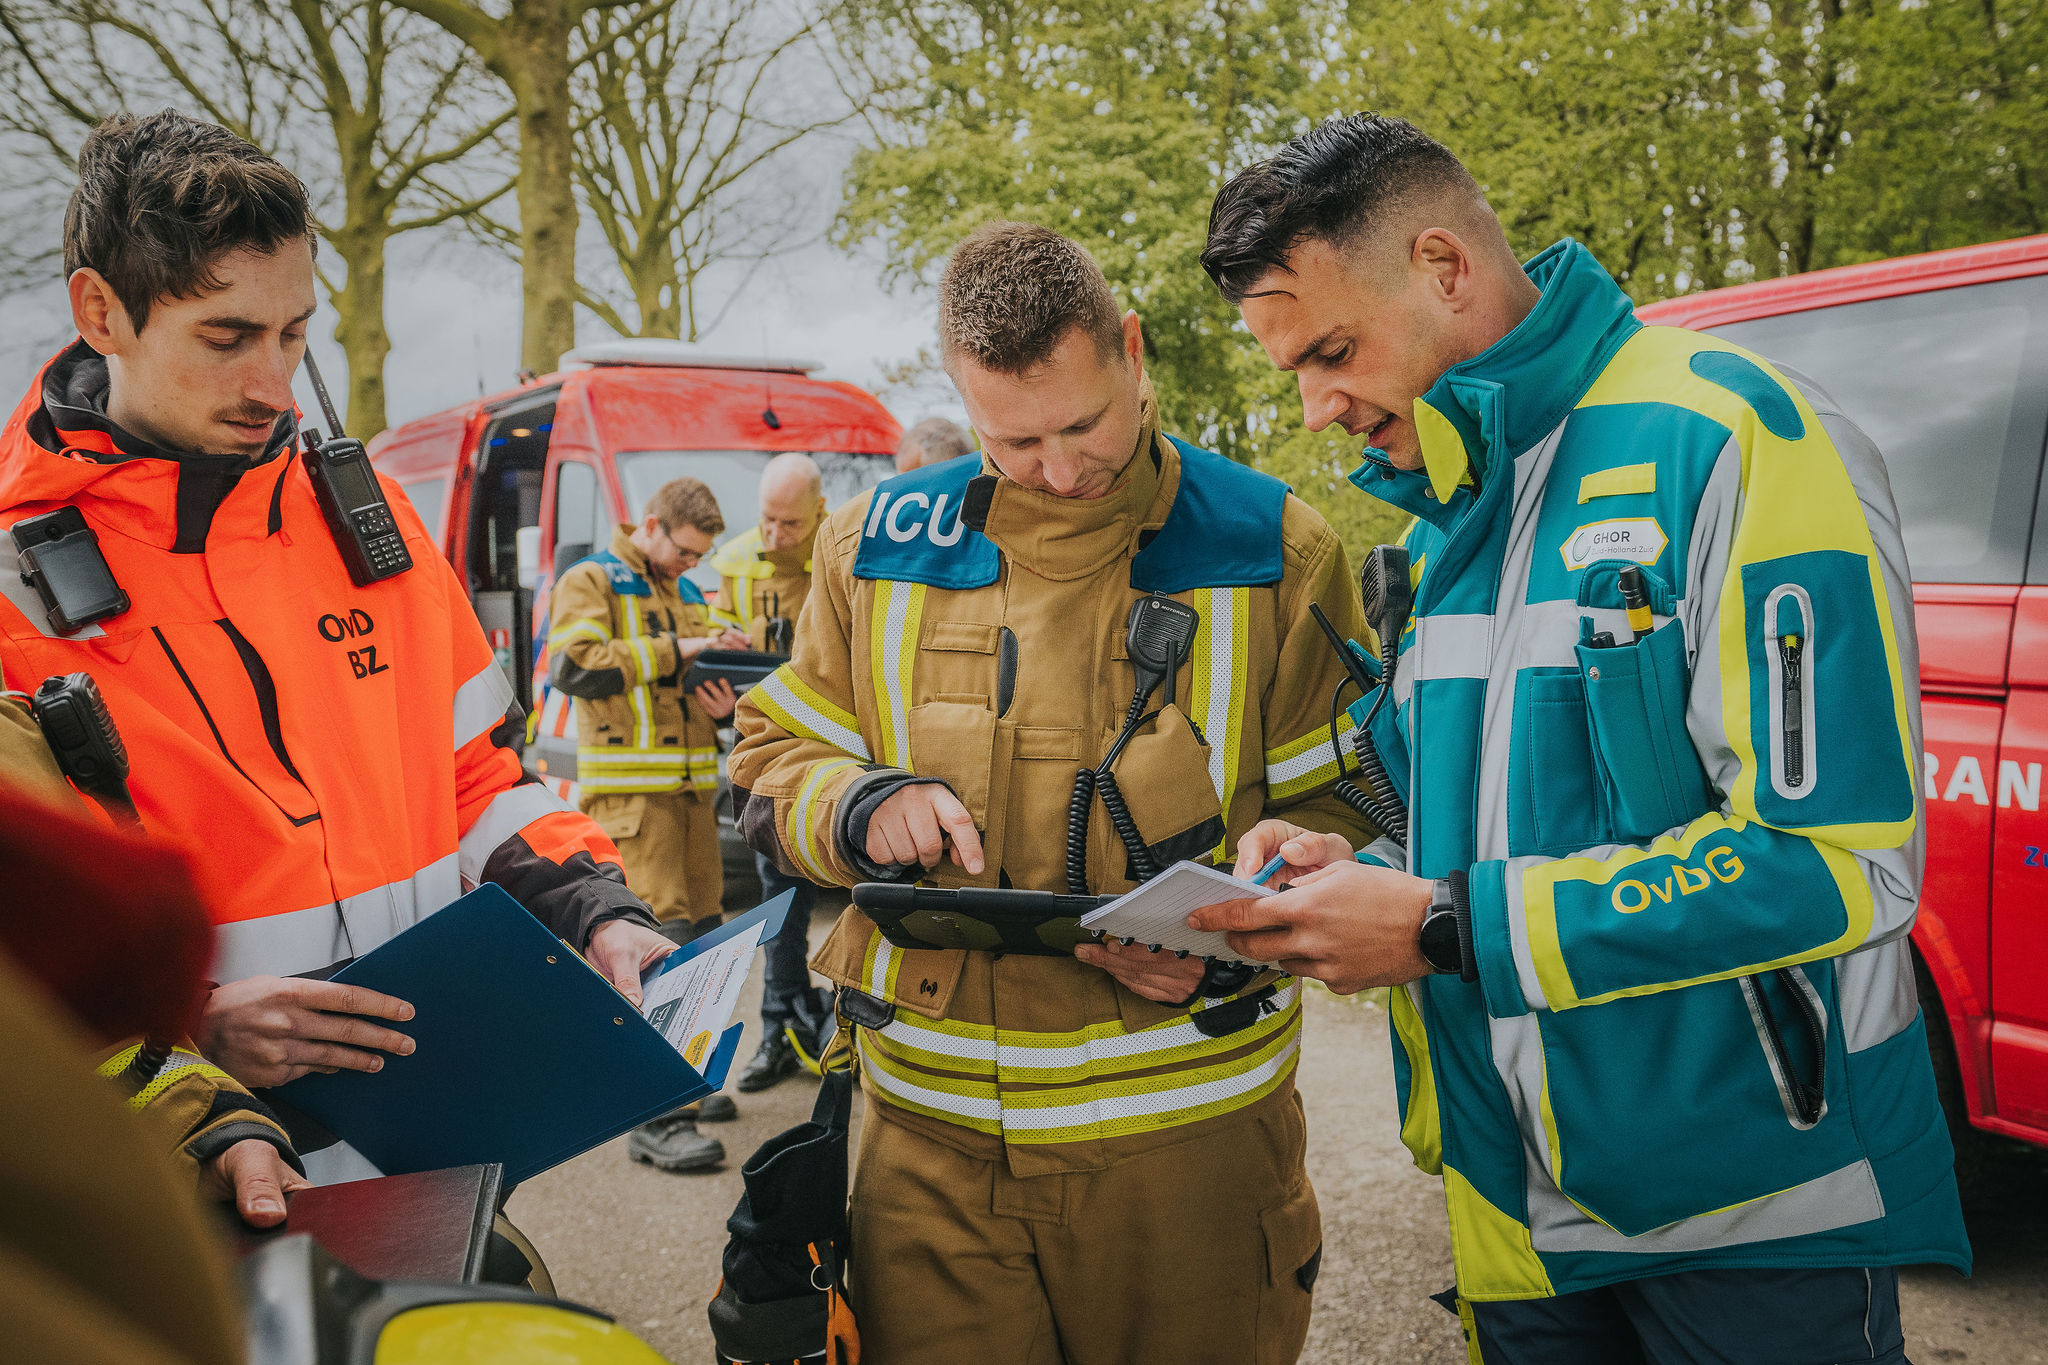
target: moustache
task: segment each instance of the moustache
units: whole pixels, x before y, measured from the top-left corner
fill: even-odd
[[[219,422],[245,424],[268,423],[273,425],[282,414],[282,410],[272,409],[259,405],[242,407],[215,415],[215,420]]]

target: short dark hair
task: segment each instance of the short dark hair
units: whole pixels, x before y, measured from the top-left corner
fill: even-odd
[[[962,354],[981,367],[1005,374],[1018,374],[1046,360],[1076,327],[1091,335],[1105,361],[1122,352],[1122,315],[1100,267],[1084,248],[1049,228],[1000,220],[977,229],[956,248],[940,283],[939,326],[942,362]]]
[[[78,179],[63,220],[64,274],[89,266],[105,278],[140,333],[156,299],[190,297],[222,286],[212,268],[228,253],[242,247],[269,254],[288,241],[313,238],[306,188],[291,171],[227,129],[167,109],[144,118],[124,113],[107,118],[88,135],[78,157]]]
[[[1275,268],[1285,269],[1288,253],[1307,239],[1320,239],[1339,247],[1348,245],[1413,197],[1459,189],[1479,198],[1477,182],[1452,152],[1405,120],[1372,112],[1330,119],[1291,141],[1269,160],[1251,166],[1227,183],[1214,201],[1201,265],[1229,301],[1240,304],[1263,275]]]
[[[682,476],[661,485],[648,501],[644,514],[655,517],[669,532],[685,525],[691,526],[714,538],[723,533],[725,524],[715,496],[706,483],[694,477]]]

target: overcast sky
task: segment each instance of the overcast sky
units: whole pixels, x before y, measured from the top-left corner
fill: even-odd
[[[521,307],[518,273],[512,262],[467,242],[426,233],[395,240],[388,268],[387,323],[394,343],[386,368],[389,419],[393,425],[513,386],[518,364]],[[820,377],[844,379],[876,392],[885,366],[906,362],[934,342],[935,297],[930,286],[891,293],[881,286],[882,261],[871,251],[850,255],[820,241],[764,265],[752,276],[741,299],[703,343],[720,352],[772,355],[823,361]],[[45,359],[72,337],[65,293],[53,263],[50,284],[0,300],[0,387],[9,411]],[[880,395],[905,426],[933,413],[965,422],[957,397],[939,375],[913,387],[897,386]],[[323,303],[312,330],[317,360],[338,401],[344,390],[345,365],[332,338],[333,314]],[[6,230],[58,238],[58,222],[9,213]],[[844,153],[804,168],[822,187],[836,188]],[[579,309],[578,340],[585,343],[611,337],[611,330]],[[821,232],[834,206],[828,193],[814,207]],[[301,380],[299,400],[310,410],[312,394]]]

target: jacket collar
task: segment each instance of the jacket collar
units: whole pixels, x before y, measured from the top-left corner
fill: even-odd
[[[293,447],[297,433],[295,414],[282,415],[267,447],[252,460],[239,456],[190,454],[164,450],[120,428],[105,415],[108,378],[105,360],[78,340],[48,362],[0,435],[0,506],[27,514],[70,503],[86,506],[94,524],[176,553],[202,553],[219,512],[233,499],[238,509],[247,500],[248,521],[237,521],[235,534],[263,535],[280,529],[275,507],[289,466],[276,461]],[[262,465],[274,465],[280,478],[264,477],[246,499],[234,500],[244,474]]]
[[[1536,306],[1513,330],[1475,357],[1449,368],[1416,404],[1415,422],[1423,451],[1427,480],[1438,507],[1448,506],[1468,473],[1481,482],[1542,439],[1580,400],[1621,345],[1641,327],[1629,300],[1588,249],[1568,237],[1536,255],[1523,269],[1541,293]],[[1371,491],[1378,495],[1385,484],[1375,473]]]

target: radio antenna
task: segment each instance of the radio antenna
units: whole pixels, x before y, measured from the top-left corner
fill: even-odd
[[[343,428],[309,346],[303,356],[303,363],[330,431],[337,438],[342,435]]]

